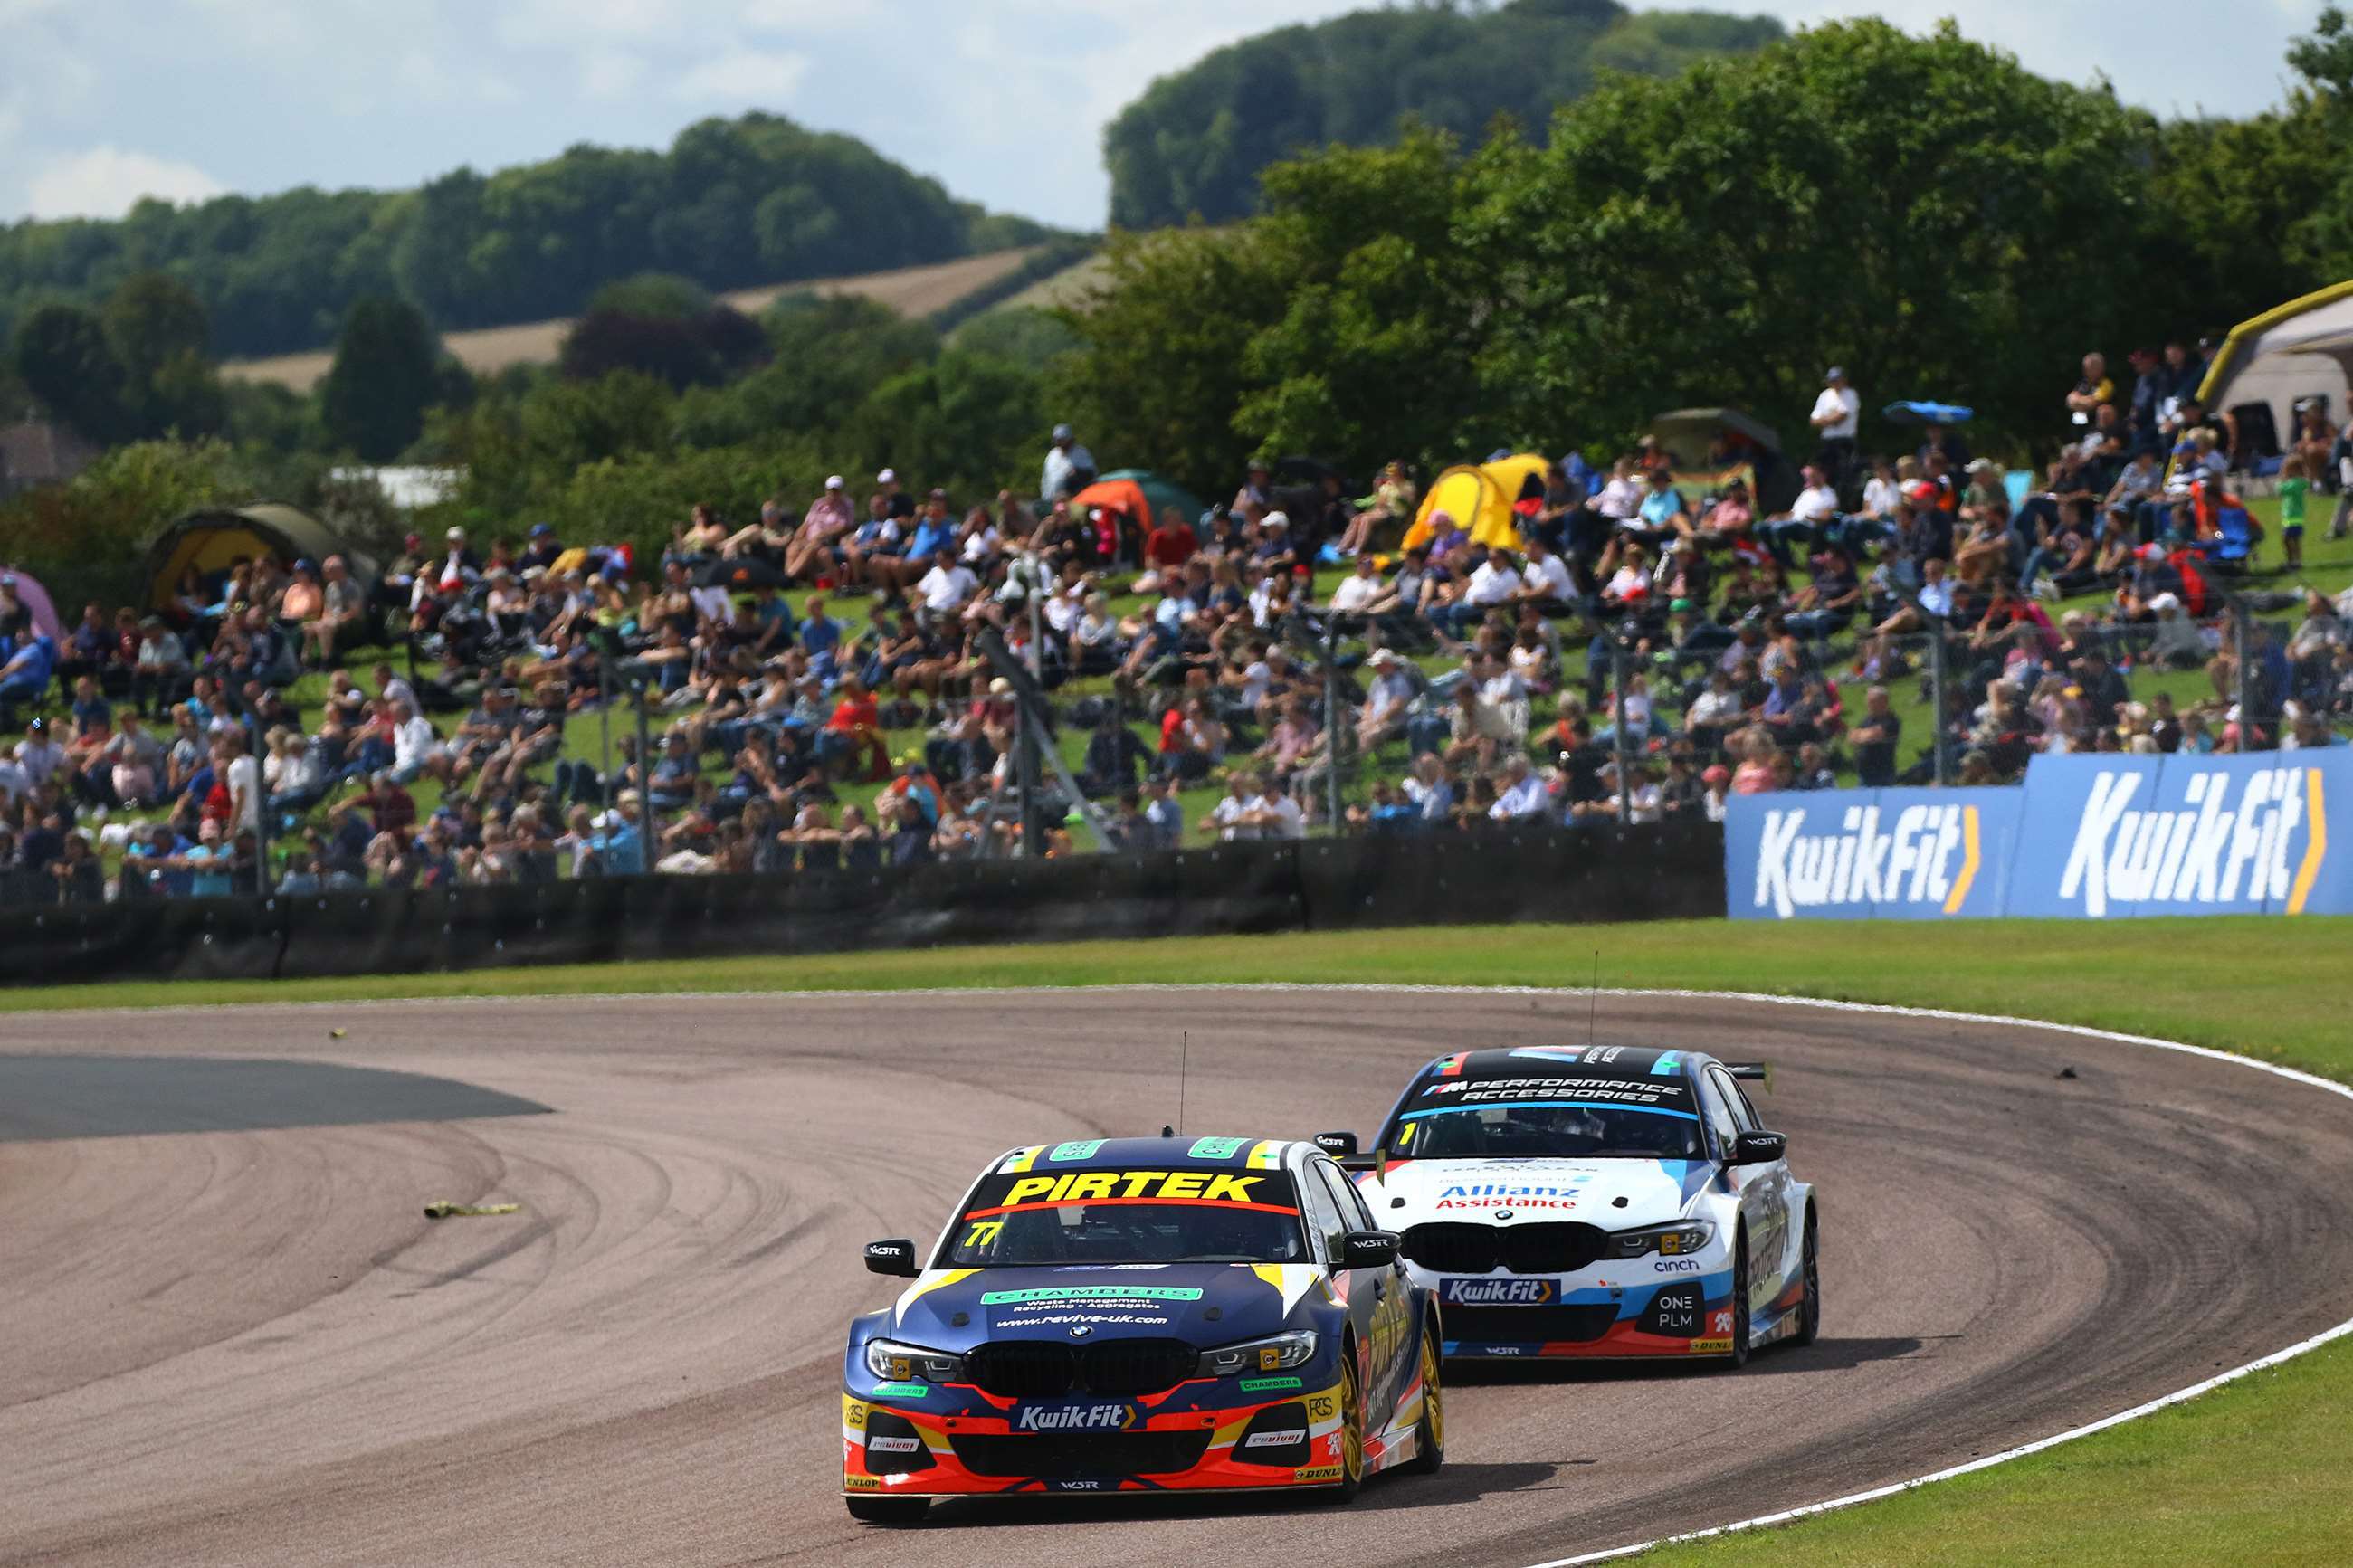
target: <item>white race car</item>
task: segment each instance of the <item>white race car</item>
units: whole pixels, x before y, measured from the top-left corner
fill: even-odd
[[[1414,1283],[1437,1293],[1446,1354],[1464,1358],[1614,1357],[1721,1358],[1739,1366],[1753,1350],[1779,1341],[1810,1343],[1820,1321],[1817,1216],[1811,1186],[1791,1176],[1781,1134],[1765,1130],[1737,1079],[1763,1078],[1764,1070],[1685,1051],[1604,1046],[1475,1050],[1434,1059],[1418,1074],[1392,1110],[1369,1154],[1357,1155],[1353,1133],[1326,1133],[1316,1141],[1354,1172],[1377,1224],[1398,1233]]]

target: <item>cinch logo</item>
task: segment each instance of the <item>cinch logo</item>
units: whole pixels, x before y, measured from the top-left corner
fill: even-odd
[[[1948,914],[1958,912],[1975,879],[1980,858],[1979,812],[1973,805],[1915,805],[1898,813],[1892,831],[1882,831],[1878,805],[1848,806],[1838,833],[1804,836],[1807,808],[1774,808],[1767,813],[1757,860],[1754,904],[1787,920],[1801,910],[1887,902],[1934,903]]]
[[[1446,1280],[1441,1289],[1441,1301],[1464,1305],[1546,1305],[1554,1299],[1555,1283],[1547,1279],[1457,1279]]]
[[[2231,798],[2231,775],[2220,769],[2195,773],[2186,782],[2186,810],[2133,810],[2144,775],[2136,772],[2103,772],[2093,784],[2059,886],[2062,900],[2081,899],[2087,917],[2105,918],[2112,902],[2187,903],[2224,908],[2284,900],[2286,913],[2301,913],[2325,854],[2325,839],[2312,826],[2322,818],[2322,777],[2317,769],[2285,766],[2254,772],[2235,803]]]
[[[1126,1404],[1103,1405],[1041,1408],[1029,1405],[1020,1409],[1014,1424],[1015,1431],[1025,1433],[1077,1431],[1123,1431],[1135,1423],[1136,1407]]]

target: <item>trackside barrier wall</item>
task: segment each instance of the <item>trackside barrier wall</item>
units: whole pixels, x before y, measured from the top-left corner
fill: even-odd
[[[11,984],[205,977],[330,976],[695,956],[810,953],[968,943],[1262,932],[1407,924],[1613,921],[1711,916],[1724,906],[1722,831],[1709,824],[1690,824],[1614,832],[1505,828],[1422,837],[1240,842],[1164,854],[937,863],[911,868],[729,877],[652,876],[454,889],[378,889],[262,900],[156,900],[0,911],[0,981]]]
[[[2158,915],[2353,913],[2353,750],[2342,746],[2236,756],[2067,754],[2035,756],[2021,787],[1940,791],[1842,791],[1736,797],[1729,805],[1725,842],[1727,912],[1736,918],[1960,918],[1994,915],[2093,919]]]

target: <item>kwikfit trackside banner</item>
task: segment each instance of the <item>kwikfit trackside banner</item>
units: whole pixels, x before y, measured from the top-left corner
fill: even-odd
[[[2234,756],[2039,755],[2019,788],[1781,793],[1733,798],[1725,819],[1728,913],[1735,918],[1957,918],[1999,915],[2100,919],[2201,913],[2353,913],[2353,748]]]
[[[1729,914],[1735,918],[1785,920],[1799,917],[1937,919],[2000,914],[2026,792],[2015,788],[1891,789],[1774,793],[1730,797],[1725,824]]]
[[[2118,757],[2092,754],[2035,757],[2023,787],[2028,805],[2006,900],[2009,914],[2107,919],[2145,915],[2353,912],[2353,750],[2343,747],[2238,756]]]

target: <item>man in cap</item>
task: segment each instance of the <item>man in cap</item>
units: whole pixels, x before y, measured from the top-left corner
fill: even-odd
[[[856,520],[842,476],[828,476],[823,493],[809,506],[786,553],[783,568],[789,580],[811,579],[829,574],[835,545],[855,529]]]
[[[1843,368],[1833,364],[1824,374],[1824,385],[1809,417],[1820,445],[1815,462],[1833,481],[1854,459],[1861,404],[1859,395],[1850,384]]]
[[[1050,449],[1041,468],[1040,500],[1050,503],[1085,488],[1092,479],[1097,467],[1091,452],[1077,441],[1071,426],[1059,423],[1052,428]]]

